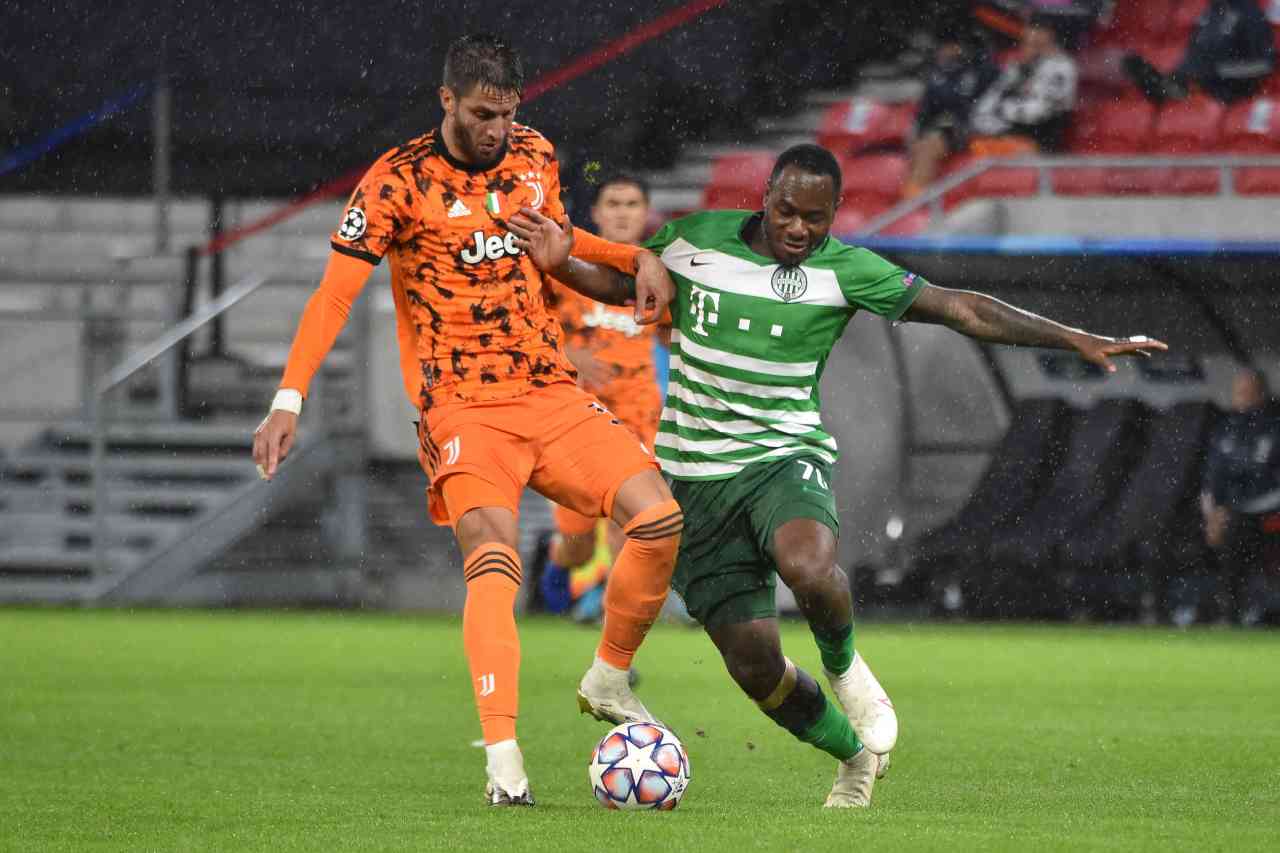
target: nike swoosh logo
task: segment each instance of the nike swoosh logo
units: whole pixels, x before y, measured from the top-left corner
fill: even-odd
[[[709,265],[713,262],[709,261],[705,261],[699,262],[697,254],[690,261],[690,266],[698,266]]]

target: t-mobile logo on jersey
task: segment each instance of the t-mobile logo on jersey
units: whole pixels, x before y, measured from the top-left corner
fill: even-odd
[[[704,321],[712,326],[717,325],[720,294],[704,290],[694,285],[691,292],[690,314],[697,317],[692,331],[703,336],[708,334],[704,326]],[[706,304],[709,300],[711,309],[708,312]]]
[[[476,264],[486,260],[493,261],[508,255],[518,255],[521,251],[517,245],[515,235],[509,232],[504,236],[492,235],[486,237],[482,230],[476,230],[471,236],[474,245],[463,248],[460,254],[461,260],[467,264]]]

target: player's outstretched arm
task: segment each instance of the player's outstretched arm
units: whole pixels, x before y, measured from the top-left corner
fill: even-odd
[[[1086,360],[1112,373],[1116,368],[1110,357],[1136,355],[1149,356],[1155,351],[1168,350],[1166,343],[1141,335],[1119,338],[1095,335],[1028,312],[984,294],[925,285],[902,319],[906,321],[940,324],[973,338],[992,343],[1074,350]]]
[[[611,267],[571,257],[574,239],[572,224],[567,220],[559,223],[529,208],[523,208],[508,220],[508,228],[517,238],[517,244],[530,258],[538,268],[591,299],[613,305],[635,304],[635,320],[641,324],[655,323],[664,315],[667,307],[675,295],[675,286],[663,264],[652,253],[641,250],[636,259],[637,272],[633,278]]]
[[[293,446],[303,399],[313,376],[341,332],[356,298],[374,269],[368,262],[333,251],[320,284],[304,308],[289,354],[281,384],[267,416],[254,433],[253,457],[263,478],[270,480]]]

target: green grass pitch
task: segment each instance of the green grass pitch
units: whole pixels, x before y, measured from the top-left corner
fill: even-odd
[[[0,850],[94,851],[705,850],[1280,850],[1280,634],[1017,626],[860,625],[857,641],[895,699],[903,728],[893,767],[868,811],[822,810],[834,762],[775,727],[732,687],[709,641],[700,632],[660,625],[640,654],[641,694],[685,738],[694,772],[688,795],[673,813],[612,813],[595,805],[586,782],[586,757],[605,727],[575,713],[574,686],[594,647],[595,631],[543,619],[524,620],[521,734],[537,808],[494,810],[482,805],[483,765],[457,618],[340,614],[0,610]],[[816,652],[803,625],[787,624],[784,643],[797,663],[816,672]]]

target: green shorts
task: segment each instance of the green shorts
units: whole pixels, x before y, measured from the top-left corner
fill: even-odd
[[[707,628],[777,616],[775,595],[777,568],[771,552],[773,532],[784,523],[798,518],[811,518],[838,534],[839,526],[834,498],[830,488],[832,466],[808,455],[752,464],[729,479],[689,481],[667,479],[684,513],[684,527],[672,586],[683,599],[691,615]]]

